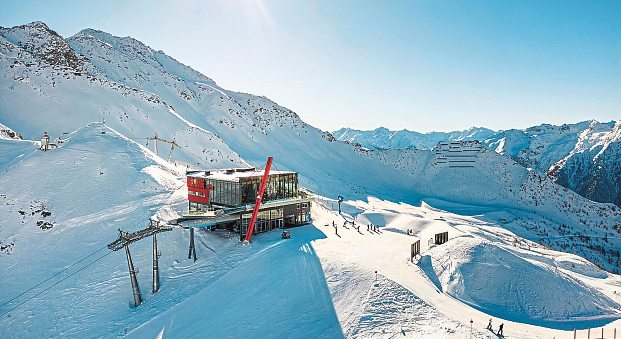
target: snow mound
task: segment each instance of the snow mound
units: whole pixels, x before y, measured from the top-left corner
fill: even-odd
[[[381,275],[368,290],[367,300],[362,303],[362,309],[346,334],[348,338],[367,338],[403,336],[421,338],[447,338],[465,336],[469,331],[467,326],[447,318],[432,306],[398,283]],[[473,331],[471,338],[482,338],[484,334]],[[424,326],[425,323],[433,323],[435,326]]]
[[[542,263],[529,261],[508,250],[481,239],[463,237],[431,249],[419,264],[432,281],[439,282],[441,289],[448,294],[488,314],[510,320],[537,325],[557,328],[574,327],[576,321],[591,319],[617,313],[617,317],[621,317],[620,306],[603,294],[567,274]]]

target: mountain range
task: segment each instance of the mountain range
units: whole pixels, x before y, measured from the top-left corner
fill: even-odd
[[[186,206],[185,170],[259,166],[272,155],[276,169],[300,172],[300,184],[316,193],[317,220],[312,227],[300,228],[292,242],[272,244],[279,237],[268,234],[241,252],[231,239],[198,234],[203,253],[213,261],[185,266],[173,258],[166,262],[166,284],[180,286],[153,297],[139,313],[126,309],[119,281],[127,276],[122,258],[96,272],[97,281],[72,281],[55,308],[64,318],[79,317],[92,328],[75,322],[54,323],[50,313],[39,319],[22,312],[18,316],[0,319],[0,335],[8,336],[26,321],[37,322],[24,336],[86,336],[127,335],[115,326],[124,320],[136,337],[157,335],[164,328],[174,328],[173,321],[185,306],[191,311],[178,324],[192,323],[206,330],[224,331],[220,321],[235,329],[227,335],[274,334],[275,328],[253,333],[265,315],[250,307],[255,327],[238,326],[237,318],[248,299],[224,300],[228,286],[244,286],[248,274],[262,283],[250,287],[265,294],[262,304],[280,303],[270,314],[283,322],[292,315],[278,312],[283,307],[291,307],[274,284],[284,284],[299,304],[310,305],[301,318],[310,337],[347,333],[353,335],[370,324],[347,305],[349,289],[338,285],[353,275],[347,286],[360,286],[372,276],[369,264],[358,261],[363,257],[383,268],[404,264],[387,274],[390,287],[367,295],[365,289],[355,294],[370,313],[385,292],[416,299],[402,269],[411,268],[406,254],[372,255],[373,251],[397,250],[389,245],[395,239],[409,254],[410,228],[424,230],[423,246],[431,254],[415,266],[421,284],[431,282],[422,299],[433,312],[451,312],[450,301],[435,301],[445,290],[475,309],[510,317],[513,312],[529,309],[511,320],[566,330],[565,319],[607,321],[618,316],[616,296],[608,286],[621,270],[621,209],[611,202],[619,203],[619,123],[588,122],[560,126],[544,125],[522,130],[494,131],[478,127],[460,132],[424,134],[383,129],[367,132],[345,129],[331,133],[306,124],[298,114],[265,97],[224,89],[209,77],[135,39],[87,28],[66,39],[40,21],[0,30],[0,199],[8,201],[0,209],[0,247],[10,255],[0,258],[0,269],[21,279],[11,279],[0,294],[2,302],[20,291],[23,279],[38,280],[40,272],[52,273],[71,264],[72,255],[85,255],[113,238],[118,227],[136,231],[150,218],[182,212]],[[511,262],[575,288],[573,295],[590,297],[574,307],[552,311],[531,306],[510,286],[506,290],[516,301],[499,306],[477,294],[486,282],[478,280],[476,286],[459,285],[472,263],[479,269],[479,256],[501,258],[493,265],[505,273]],[[384,226],[385,240],[356,242],[361,231],[336,237],[326,225],[356,218]],[[451,246],[464,253],[463,260],[455,261],[450,251],[436,250],[428,240],[437,225],[456,237]],[[466,333],[467,327],[453,315],[446,320],[447,333]],[[59,147],[47,153],[36,150],[45,131]],[[186,234],[162,236],[175,249],[186,249]],[[200,307],[210,302],[226,311],[206,318]],[[199,335],[192,326],[179,325],[173,332],[183,336]],[[347,210],[342,215],[334,210],[335,197],[345,196]],[[154,150],[153,136],[176,142],[174,150],[162,142]],[[76,286],[91,285],[92,293],[76,294]],[[44,248],[54,260],[40,261],[39,247]],[[280,269],[293,275],[270,276],[267,272]],[[334,315],[333,306],[340,315],[317,321],[318,314]],[[104,297],[114,306],[96,309]],[[137,263],[148,264],[150,256],[138,256]],[[531,277],[525,281],[531,286],[538,279]],[[320,248],[321,263],[313,246]]]
[[[603,123],[591,120],[572,124],[555,125],[545,124],[524,129],[513,129],[502,131],[493,131],[489,129],[475,127],[462,131],[421,133],[407,130],[391,131],[385,128],[366,131],[342,128],[332,133],[337,140],[358,144],[372,150],[398,149],[413,148],[424,150],[431,149],[440,141],[479,140],[486,146],[500,154],[509,156],[522,166],[533,169],[552,178],[557,183],[568,188],[593,201],[608,202],[621,206],[621,159],[620,155],[621,139],[621,121],[614,121]]]

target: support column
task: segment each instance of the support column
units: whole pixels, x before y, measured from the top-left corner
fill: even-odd
[[[128,244],[126,243],[125,248],[128,264],[133,293],[134,305],[135,307],[139,306],[142,302],[141,294],[137,278],[137,273],[134,267],[131,257]]]
[[[159,268],[158,264],[159,256],[157,245],[157,233],[154,233],[152,237],[153,237],[153,280],[152,293],[157,293],[159,289]]]
[[[191,259],[193,256],[194,262],[197,260],[196,253],[194,238],[194,228],[190,228],[190,241],[189,248],[188,259]]]

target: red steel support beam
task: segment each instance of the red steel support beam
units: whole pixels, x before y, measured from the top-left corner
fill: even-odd
[[[255,224],[264,192],[268,181],[270,168],[272,163],[273,157],[268,157],[258,194],[256,200],[252,215],[245,238],[245,242],[249,242],[252,236]]]

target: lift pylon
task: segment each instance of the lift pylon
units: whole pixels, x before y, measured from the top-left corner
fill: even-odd
[[[171,141],[160,137],[157,134],[157,132],[155,132],[153,137],[149,137],[145,138],[148,140],[152,140],[154,143],[154,153],[159,156],[158,151],[158,141],[159,141],[170,144],[171,146],[170,150],[168,154],[168,162],[170,162],[172,158],[172,153],[176,146],[176,148],[180,148],[180,147],[176,142],[175,140]]]
[[[155,238],[155,234],[172,230],[172,227],[168,225],[160,225],[152,221],[151,222],[150,226],[146,228],[133,233],[125,232],[119,229],[119,238],[106,246],[111,250],[116,251],[125,248],[126,256],[127,256],[128,266],[133,293],[134,303],[135,306],[139,306],[142,301],[140,290],[138,283],[137,276],[138,271],[134,267],[129,249],[129,245],[132,243],[150,236],[154,236],[153,279],[154,277],[153,285],[154,293],[158,291],[155,288],[159,289],[159,274],[158,261],[159,253],[157,253],[157,241]]]
[[[129,249],[129,244],[124,245],[127,258],[128,266],[130,277],[132,287],[134,304],[135,307],[139,306],[142,302],[142,299],[140,289],[137,278],[137,272],[134,266]]]
[[[152,237],[153,239],[153,272],[152,293],[154,294],[158,292],[159,288],[159,259],[160,255],[158,251],[157,244],[157,233],[154,233]]]
[[[190,242],[189,246],[188,259],[191,259],[193,256],[194,262],[197,260],[196,254],[196,251],[194,237],[194,228],[190,228]]]

